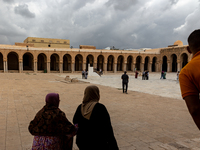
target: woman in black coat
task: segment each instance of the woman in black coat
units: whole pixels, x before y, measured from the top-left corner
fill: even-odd
[[[104,105],[99,103],[100,96],[99,94],[99,90],[97,86],[88,86],[85,90],[82,104],[79,105],[76,111],[73,119],[73,123],[78,125],[78,130],[76,139],[76,143],[80,150],[118,150],[117,142],[116,141],[111,124],[110,117],[106,108]]]

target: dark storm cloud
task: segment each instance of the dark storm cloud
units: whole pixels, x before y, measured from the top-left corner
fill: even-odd
[[[28,6],[27,4],[22,4],[24,5],[19,5],[14,8],[15,13],[27,18],[35,18],[35,14],[29,11]]]
[[[13,3],[15,1],[13,0],[3,0],[4,2],[9,3]]]
[[[135,5],[136,3],[137,5],[138,0],[126,0],[122,1],[116,0],[109,0],[106,4],[106,6],[111,7],[109,6],[114,6],[115,9],[118,10],[124,11],[129,9],[131,7]]]
[[[49,38],[70,39],[70,45],[77,49],[81,45],[93,45],[100,49],[110,46],[114,46],[119,49],[134,48],[132,49],[143,48],[153,48],[166,47],[173,44],[175,41],[180,40],[185,44],[187,44],[185,40],[190,32],[199,27],[200,23],[199,19],[200,9],[198,8],[200,0],[196,0],[192,3],[188,0],[181,1],[175,0],[161,0],[157,1],[153,0],[124,0],[123,2],[118,0],[86,0],[82,1],[74,0],[27,0],[15,0],[14,5],[11,0],[10,3],[5,3],[5,0],[0,1],[0,5],[3,7],[0,10],[0,44],[13,44],[16,42],[22,42],[27,37],[38,37]],[[31,18],[35,17],[33,21],[28,21],[24,18]]]

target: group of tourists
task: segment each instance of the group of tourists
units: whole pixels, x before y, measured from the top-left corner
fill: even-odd
[[[87,70],[83,70],[82,73],[82,79],[87,79],[88,74]]]
[[[142,80],[148,80],[149,78],[149,71],[147,70],[145,71],[143,71],[142,76]]]
[[[142,80],[148,80],[149,78],[149,71],[147,70],[145,71],[143,71],[142,74]],[[137,80],[139,72],[136,70],[135,71],[135,77]]]
[[[78,107],[74,115],[73,120],[73,124],[68,120],[64,112],[59,109],[59,105],[60,101],[58,93],[51,93],[47,94],[45,101],[46,101],[46,105],[37,113],[35,117],[30,123],[28,128],[30,133],[34,136],[32,147],[32,150],[72,150],[73,144],[73,136],[77,135],[76,136],[76,144],[80,150],[117,150],[119,149],[114,135],[109,114],[106,108],[103,104],[99,103],[100,97],[100,92],[98,87],[93,85],[86,87],[83,98],[82,102]]]

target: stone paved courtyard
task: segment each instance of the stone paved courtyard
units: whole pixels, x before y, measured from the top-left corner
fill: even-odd
[[[177,75],[173,74],[169,74],[167,79],[164,81],[159,80],[160,74],[158,73],[153,73],[149,81],[143,81],[139,78],[137,81],[133,76],[130,76],[130,81],[129,85],[130,89],[127,94],[123,94],[121,90],[121,79],[120,81],[121,74],[109,75],[104,76],[101,78],[88,78],[88,82],[95,83],[100,89],[101,98],[100,102],[106,106],[111,117],[111,120],[115,136],[119,146],[120,150],[175,150],[179,149],[184,150],[200,150],[200,133],[189,114],[183,100],[181,100],[179,86],[175,80]],[[47,93],[54,92],[59,93],[61,102],[60,107],[66,114],[67,118],[71,121],[74,113],[77,107],[82,101],[84,89],[90,83],[68,83],[62,82],[67,74],[40,74],[26,73],[21,74],[15,73],[6,74],[1,72],[0,77],[0,150],[27,150],[31,148],[33,137],[28,131],[29,122],[33,119],[35,115],[45,104],[45,97]],[[72,77],[82,78],[77,74],[68,74]],[[77,150],[76,144],[75,143],[72,149]],[[143,92],[135,92],[140,90],[141,88]],[[152,92],[155,95],[147,94]],[[103,85],[103,80],[106,86]]]

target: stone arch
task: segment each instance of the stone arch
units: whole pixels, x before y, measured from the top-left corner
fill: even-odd
[[[117,71],[123,71],[124,58],[121,54],[119,57],[118,55],[117,64]]]
[[[103,66],[104,62],[104,56],[103,55],[99,55],[97,59],[97,71],[99,71],[101,69],[103,72],[104,70]]]
[[[129,71],[133,71],[133,66],[132,68],[133,64],[133,58],[130,54],[127,59],[127,68],[126,66],[127,69],[125,70]]]
[[[167,71],[167,57],[165,56],[163,56],[162,61],[162,71],[168,72]]]
[[[114,71],[113,67],[114,65],[114,56],[113,55],[109,55],[108,59],[107,60],[107,71]]]
[[[138,71],[143,71],[141,69],[141,65],[142,57],[141,56],[137,56],[136,59],[136,65],[135,66]]]
[[[150,59],[149,56],[146,56],[144,62],[144,70],[149,70],[149,63]]]
[[[93,67],[94,61],[94,56],[90,54],[89,54],[86,59],[86,70],[88,70],[88,64],[90,64],[90,67]]]
[[[79,54],[75,56],[75,71],[82,71],[83,67],[83,56],[80,54]]]
[[[71,71],[71,69],[72,59],[70,54],[65,54],[63,57],[63,71]]]
[[[38,61],[37,65],[37,69],[40,71],[47,69],[47,57],[44,53],[40,53],[37,58],[37,63]]]
[[[177,72],[177,55],[176,54],[172,54],[171,57],[172,68],[172,72]]]
[[[50,71],[59,71],[59,55],[55,53],[51,55],[50,58]]]
[[[157,61],[157,57],[153,57],[152,62],[152,72],[156,72],[157,71],[156,66]]]
[[[3,56],[1,52],[0,53],[0,70],[4,70],[4,68],[3,65],[4,67],[3,62]]]
[[[188,55],[185,53],[184,52],[181,56],[181,68],[183,68],[188,62]]]
[[[23,57],[23,70],[27,70],[32,71],[34,70],[34,59],[32,54],[28,52],[24,54]]]
[[[19,70],[19,57],[17,53],[15,52],[10,52],[7,56],[8,66],[8,70]]]

